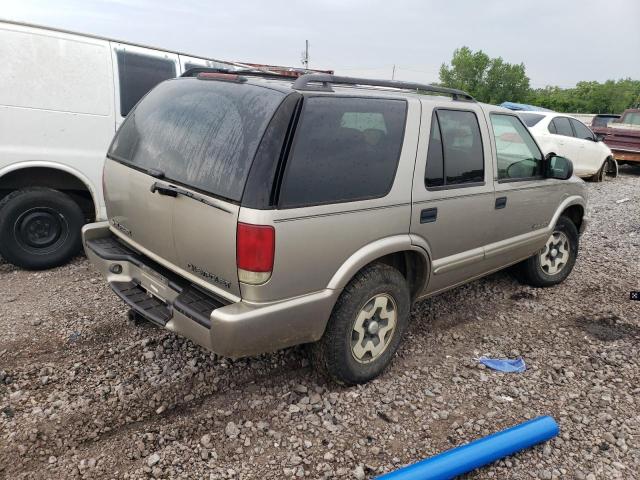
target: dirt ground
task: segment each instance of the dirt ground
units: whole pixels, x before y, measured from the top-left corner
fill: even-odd
[[[640,479],[640,302],[629,301],[629,291],[640,290],[640,171],[623,167],[621,177],[600,184],[588,183],[591,223],[583,238],[575,270],[563,285],[540,291],[520,285],[505,271],[414,305],[410,330],[390,368],[380,378],[364,386],[344,388],[325,382],[309,366],[302,347],[240,361],[221,360],[186,340],[152,326],[127,324],[125,308],[83,256],[62,268],[41,272],[22,271],[0,263],[0,477],[16,479],[61,478],[231,478],[235,479],[324,478],[369,478],[538,415],[552,414],[562,427],[560,437],[468,475],[468,479]],[[500,374],[480,367],[475,359],[481,355],[523,357],[529,369],[523,374]]]

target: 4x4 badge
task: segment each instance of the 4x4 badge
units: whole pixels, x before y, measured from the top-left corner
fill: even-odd
[[[123,225],[118,222],[114,219],[112,217],[111,221],[112,225],[118,230],[131,238],[132,234],[131,230],[127,228]]]

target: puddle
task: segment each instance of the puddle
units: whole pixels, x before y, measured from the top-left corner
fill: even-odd
[[[634,325],[622,323],[619,317],[613,315],[602,317],[581,317],[576,320],[577,326],[592,336],[602,341],[614,341],[632,337],[640,338],[640,327]]]
[[[525,291],[521,291],[515,293],[510,296],[510,299],[515,301],[522,300],[532,300],[536,298],[537,297],[533,294],[529,292]]]

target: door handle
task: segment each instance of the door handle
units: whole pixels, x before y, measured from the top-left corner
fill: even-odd
[[[151,194],[156,192],[162,195],[174,197],[177,197],[178,192],[176,188],[171,186],[165,186],[161,185],[157,182],[154,182],[150,188]]]
[[[500,197],[496,198],[495,203],[495,209],[502,209],[506,207],[507,202],[507,198],[506,196],[504,197]]]
[[[423,209],[421,212],[420,218],[420,222],[421,224],[426,223],[431,223],[436,221],[437,217],[437,208],[430,208],[428,209]]]

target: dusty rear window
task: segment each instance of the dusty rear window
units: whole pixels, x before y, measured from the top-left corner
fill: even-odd
[[[251,164],[264,130],[284,96],[281,92],[253,85],[201,80],[190,78],[168,81],[160,84],[145,97],[129,115],[118,132],[110,148],[108,156],[118,161],[145,170],[154,169],[164,173],[165,178],[222,197],[236,201],[240,201]]]

